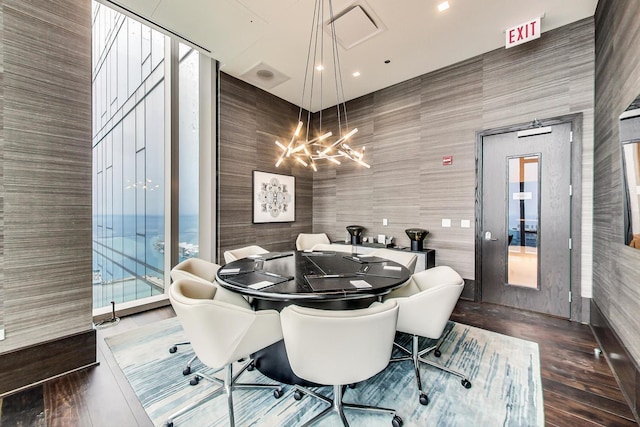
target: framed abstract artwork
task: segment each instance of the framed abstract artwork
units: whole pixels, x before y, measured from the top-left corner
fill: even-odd
[[[263,172],[257,171],[253,171],[253,223],[291,222],[295,221],[295,177],[291,176]]]

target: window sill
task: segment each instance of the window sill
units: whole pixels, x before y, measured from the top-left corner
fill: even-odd
[[[170,305],[169,296],[164,294],[119,304],[116,304],[116,316],[121,317],[165,306]],[[93,321],[96,322],[109,319],[112,317],[112,310],[111,306],[108,306],[93,310]]]

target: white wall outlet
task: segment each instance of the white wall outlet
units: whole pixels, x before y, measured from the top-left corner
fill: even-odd
[[[4,329],[0,329],[0,340],[4,340],[5,338],[5,333]]]
[[[387,218],[383,218],[382,223],[383,226],[388,226],[388,220]]]
[[[451,227],[451,219],[442,219],[442,227]]]
[[[460,227],[463,228],[470,228],[470,220],[461,220],[460,223]]]

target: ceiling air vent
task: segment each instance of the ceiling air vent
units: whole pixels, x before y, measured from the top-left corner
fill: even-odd
[[[361,43],[386,29],[377,16],[374,15],[370,8],[364,6],[362,2],[355,4],[348,7],[341,12],[335,15],[334,22],[337,40],[344,49],[349,49]],[[331,33],[330,25],[332,21],[328,21],[325,26],[325,30]]]
[[[282,83],[290,79],[288,76],[263,62],[260,62],[248,70],[240,76],[242,80],[265,90],[269,90]]]

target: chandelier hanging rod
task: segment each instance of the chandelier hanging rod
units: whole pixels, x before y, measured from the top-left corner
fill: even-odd
[[[286,159],[291,158],[306,167],[310,165],[317,172],[316,160],[327,160],[335,164],[341,164],[339,158],[351,160],[365,167],[370,168],[368,164],[363,161],[364,155],[364,146],[359,150],[351,147],[345,143],[359,130],[354,128],[347,132],[348,122],[345,96],[337,40],[332,0],[315,0],[312,24],[309,40],[303,85],[297,125],[287,145],[276,140],[275,144],[282,151],[276,163],[277,168]],[[326,68],[324,61],[324,53],[325,47],[323,30],[325,5],[328,2],[330,40],[336,98],[337,139],[333,142],[329,142],[329,138],[333,136],[333,131],[323,132],[323,101],[324,75]],[[318,136],[310,137],[312,129],[311,122],[311,114],[316,83],[315,69],[319,74],[319,92]],[[300,132],[304,124],[302,118],[305,104],[308,97],[306,132],[303,139]],[[313,145],[315,154],[309,150]],[[318,63],[318,50],[320,59]]]

